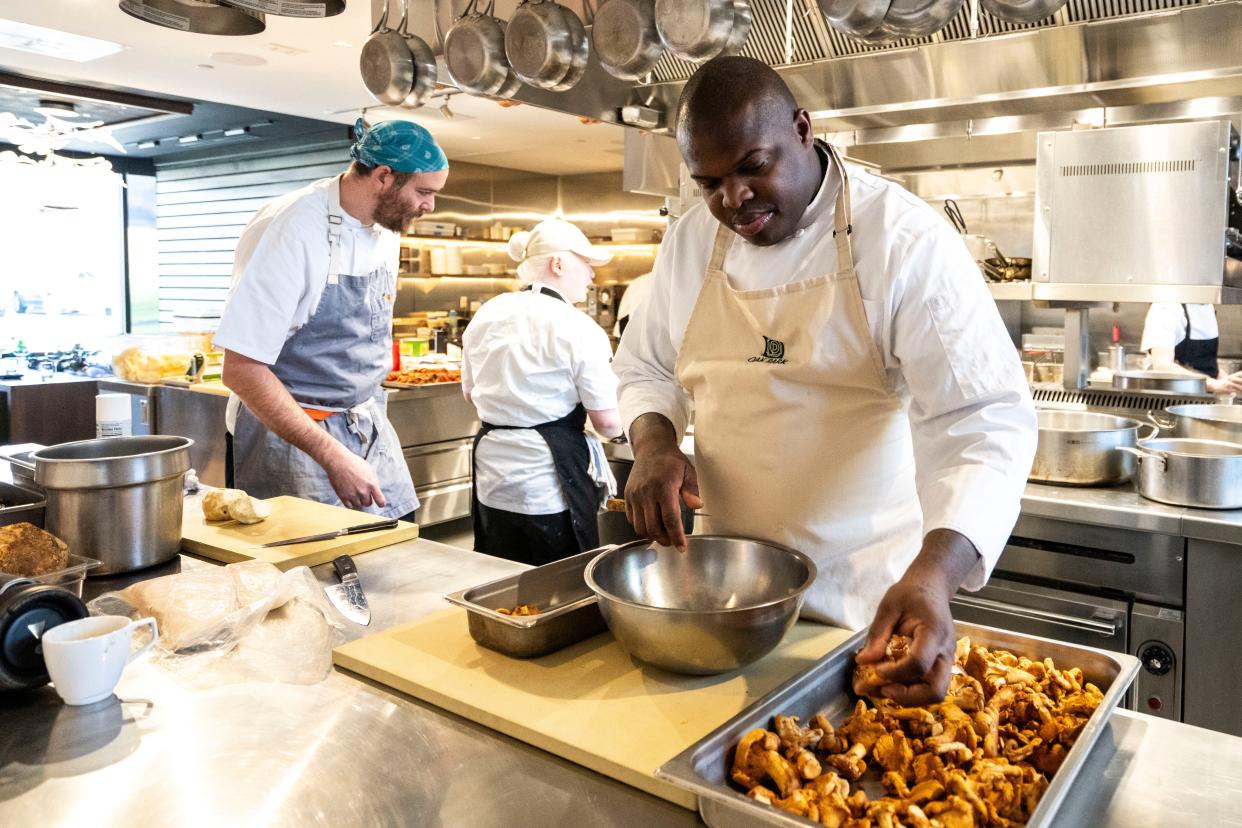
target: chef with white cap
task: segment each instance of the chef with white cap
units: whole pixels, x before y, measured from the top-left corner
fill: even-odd
[[[510,238],[509,249],[524,288],[486,301],[472,319],[463,336],[462,378],[464,394],[476,407],[483,424],[475,438],[473,511],[476,551],[537,565],[598,546],[597,516],[600,494],[589,468],[593,465],[585,427],[588,417],[596,433],[609,438],[621,434],[616,392],[617,380],[610,367],[612,353],[607,333],[575,305],[584,302],[594,277],[592,266],[607,264],[612,254],[591,244],[581,229],[554,217]]]

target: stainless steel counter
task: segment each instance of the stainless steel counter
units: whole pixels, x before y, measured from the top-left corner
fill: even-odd
[[[188,690],[142,661],[127,671],[115,699],[82,709],[62,706],[51,688],[0,698],[0,825],[170,825],[174,824],[491,826],[495,825],[690,826],[698,823],[696,815],[460,718],[340,672],[311,687],[251,682],[200,690]],[[1063,810],[1059,826],[1238,825],[1242,808],[1242,739],[1127,712],[1116,713]],[[374,615],[371,628],[350,628],[350,638],[414,619],[443,606],[442,594],[519,570],[521,566],[420,539],[357,557]],[[327,564],[315,572],[323,583],[333,581]],[[208,565],[183,556],[180,567]]]

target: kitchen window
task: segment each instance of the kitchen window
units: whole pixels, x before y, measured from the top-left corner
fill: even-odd
[[[19,161],[11,155],[0,160],[0,191],[6,195],[0,204],[0,347],[11,347],[18,339],[30,350],[61,348],[125,331],[125,274],[123,192],[122,177],[105,166],[81,165],[66,161],[52,165]]]

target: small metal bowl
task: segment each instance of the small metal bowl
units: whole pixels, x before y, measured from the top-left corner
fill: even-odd
[[[596,593],[604,620],[623,647],[637,660],[680,674],[707,675],[726,672],[758,660],[776,647],[796,620],[806,592],[816,577],[815,563],[804,554],[776,544],[744,538],[706,535],[689,536],[685,553],[643,540],[602,551],[585,569],[586,584]]]

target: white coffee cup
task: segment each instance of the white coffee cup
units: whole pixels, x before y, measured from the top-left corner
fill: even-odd
[[[94,616],[62,624],[45,632],[41,639],[44,660],[55,689],[68,705],[88,705],[108,698],[117,684],[126,665],[145,653],[159,640],[156,619],[148,617],[134,621],[122,616]],[[149,625],[152,639],[136,652],[129,653],[134,628]]]

